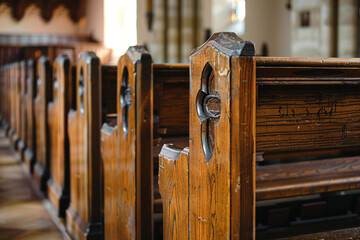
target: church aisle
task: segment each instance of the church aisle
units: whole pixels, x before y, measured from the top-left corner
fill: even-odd
[[[0,240],[26,240],[40,240],[44,239],[49,240],[64,239],[61,233],[53,222],[50,216],[42,203],[30,187],[29,179],[26,177],[21,165],[15,156],[16,156],[11,149],[9,140],[5,136],[4,132],[1,129],[0,134]]]

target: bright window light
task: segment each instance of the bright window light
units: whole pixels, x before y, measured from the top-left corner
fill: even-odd
[[[104,43],[106,47],[113,49],[113,54],[115,58],[117,58],[125,53],[125,52],[129,46],[136,45],[137,41],[137,24],[136,20],[137,16],[137,10],[136,1],[122,0],[104,0]]]

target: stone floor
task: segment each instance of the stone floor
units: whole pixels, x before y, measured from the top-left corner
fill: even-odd
[[[17,155],[11,150],[9,141],[4,135],[4,133],[1,129],[0,134],[0,240],[26,240],[40,240],[44,239],[49,240],[64,239],[62,234],[52,220],[43,203],[31,189],[29,179],[25,174],[20,162],[16,159]]]

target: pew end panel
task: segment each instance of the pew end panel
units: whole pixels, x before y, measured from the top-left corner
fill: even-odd
[[[68,129],[70,152],[70,193],[71,197],[69,206],[66,212],[67,229],[74,238],[81,239],[103,239],[102,198],[102,168],[100,158],[100,140],[101,118],[101,71],[99,58],[92,52],[84,52],[78,62],[77,68],[76,89],[76,110],[70,110],[68,117]]]
[[[19,131],[19,141],[17,145],[17,149],[20,155],[22,162],[24,159],[24,153],[26,146],[25,144],[26,140],[26,103],[25,99],[26,87],[26,69],[27,71],[26,65],[26,61],[22,60],[19,65],[20,70],[19,87],[19,117],[19,127],[18,125]]]
[[[48,58],[44,56],[41,56],[37,63],[37,89],[36,96],[34,102],[35,125],[36,127],[36,162],[34,166],[34,176],[36,180],[36,184],[41,191],[46,195],[47,193],[47,181],[49,177],[50,165],[49,159],[50,159],[49,132],[49,127],[47,123],[47,103],[51,100],[52,90],[51,88],[52,84],[52,67]]]
[[[162,198],[163,206],[163,227],[164,231],[163,235],[163,239],[190,239],[188,228],[189,229],[189,175],[189,148],[182,149],[184,150],[178,148],[173,145],[166,145],[163,146],[159,156],[159,190]]]
[[[209,40],[191,54],[190,59],[190,84],[189,105],[190,131],[188,163],[186,163],[186,154],[178,149],[164,145],[163,150],[179,156],[165,158],[166,154],[160,155],[160,172],[159,183],[163,198],[164,220],[164,236],[170,236],[174,238],[205,239],[255,239],[255,114],[256,94],[255,71],[255,52],[253,43],[243,41],[234,34],[230,33],[216,33]],[[175,195],[177,199],[188,199],[188,211],[178,211],[172,202]],[[182,188],[171,189],[171,196],[167,195],[168,188],[179,182],[188,183],[188,192]],[[175,230],[172,225],[179,219],[188,220],[188,228],[182,227]],[[186,201],[182,200],[181,204],[186,208]],[[165,174],[169,174],[170,180],[165,178]],[[177,172],[182,173],[181,179]],[[170,226],[171,231],[165,228]]]
[[[70,75],[70,61],[68,55],[59,55],[53,65],[53,83],[52,87],[53,95],[52,101],[48,103],[47,107],[48,111],[48,123],[50,132],[49,145],[51,146],[50,159],[50,176],[47,185],[49,199],[55,209],[58,216],[64,218],[65,218],[65,212],[70,200],[70,196],[69,155],[69,144],[67,128],[67,114],[72,104],[73,97],[72,94],[73,93]]]
[[[104,166],[104,176],[105,188],[104,193],[105,202],[109,204],[105,209],[104,215],[105,221],[105,237],[111,239],[141,239],[145,236],[152,238],[153,234],[153,193],[152,182],[153,184],[152,163],[152,105],[153,99],[152,95],[151,72],[151,58],[148,52],[141,47],[137,46],[129,48],[125,55],[120,58],[118,63],[117,94],[116,102],[117,106],[116,126],[112,128],[105,123],[102,130],[102,146]],[[115,211],[118,213],[116,217]]]
[[[9,122],[10,127],[8,132],[8,136],[12,146],[15,149],[17,149],[17,144],[19,140],[18,125],[19,101],[18,103],[19,97],[18,99],[19,85],[19,62],[15,62],[10,64],[9,78],[10,84],[10,124]]]
[[[27,61],[27,67],[26,90],[25,98],[26,120],[26,147],[24,155],[24,161],[26,166],[31,174],[33,174],[33,168],[35,164],[36,154],[35,156],[36,150],[36,134],[35,125],[34,104],[34,100],[36,92],[36,63],[32,58]]]
[[[204,237],[210,239],[225,238],[240,239],[248,239],[255,238],[255,114],[256,94],[255,71],[255,51],[253,43],[243,41],[232,33],[216,33],[207,42],[193,52],[190,57],[191,78],[190,93],[190,141],[189,178],[190,200],[189,204],[190,218],[190,238],[197,238]]]
[[[112,237],[118,239],[119,233],[118,222],[118,218],[122,217],[118,213],[118,202],[116,201],[118,197],[118,192],[119,190],[117,184],[118,176],[117,137],[118,132],[116,124],[112,126],[106,123],[104,123],[101,130],[101,151],[103,164],[104,174],[104,235],[105,239],[111,239]]]

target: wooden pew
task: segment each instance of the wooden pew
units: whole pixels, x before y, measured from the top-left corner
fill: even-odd
[[[265,236],[270,238],[269,232],[273,233],[273,237],[281,236],[281,228],[285,228],[284,235],[299,232],[308,233],[328,230],[334,225],[333,229],[341,227],[359,225],[358,215],[359,183],[360,164],[359,159],[360,150],[358,117],[359,113],[357,93],[360,89],[358,85],[359,81],[360,64],[359,59],[273,58],[257,58],[256,80],[257,84],[257,109],[256,120],[257,152],[262,153],[262,162],[258,163],[256,175],[257,180],[256,194],[259,205],[257,222],[262,225],[257,234],[259,238]],[[301,200],[302,195],[314,199]],[[272,220],[276,215],[278,224],[274,224]],[[279,199],[284,202],[278,204]],[[292,202],[296,197],[298,201]]]
[[[331,200],[336,194],[349,194],[351,189],[359,189],[359,142],[358,99],[360,63],[358,59],[272,58],[241,57],[241,55],[253,55],[252,44],[245,43],[232,33],[215,34],[209,41],[191,54],[190,117],[190,148],[182,150],[170,145],[164,145],[160,155],[159,183],[164,209],[164,238],[217,238],[246,239],[255,238],[255,192],[260,208],[268,204],[268,210],[275,201],[288,201],[315,194],[321,194],[322,198]],[[317,220],[306,221],[299,215],[300,222],[305,228],[314,224]],[[267,219],[278,222],[284,217],[279,213]],[[300,204],[300,213],[310,209],[306,204]],[[335,228],[348,226],[340,218]],[[263,161],[255,168],[255,155],[256,151],[258,160]],[[351,211],[356,213],[357,204],[351,204]],[[292,224],[284,226],[290,229],[288,233],[295,229]],[[261,237],[275,237],[266,232]],[[336,212],[328,205],[328,211]],[[271,211],[263,214],[271,215]]]
[[[49,145],[49,127],[47,123],[47,104],[51,99],[52,91],[51,93],[52,79],[52,67],[47,57],[41,56],[37,63],[37,75],[36,96],[34,100],[35,129],[36,135],[35,143],[36,145],[36,159],[34,167],[34,176],[36,180],[36,184],[39,189],[46,194],[47,189],[47,185],[46,183],[49,177],[49,170],[50,166],[49,157],[50,152]]]
[[[160,153],[159,172],[159,185],[163,203],[164,215],[164,239],[249,239],[255,237],[255,135],[255,66],[254,47],[252,43],[242,41],[235,35],[227,33],[213,35],[206,43],[192,53],[190,57],[191,80],[190,85],[189,104],[190,134],[189,149],[182,150],[170,145],[165,145]]]
[[[125,55],[121,57],[118,63],[117,104],[117,115],[116,124],[103,124],[101,138],[101,146],[104,168],[104,199],[105,239],[158,239],[161,235],[161,200],[158,192],[157,179],[154,180],[154,169],[157,176],[159,146],[165,141],[178,141],[179,145],[188,143],[188,102],[189,64],[153,64],[149,53],[139,46],[129,48]]]
[[[10,94],[9,75],[9,64],[3,66],[3,87],[4,85],[3,92],[3,115],[2,126],[6,135],[8,135],[10,119],[9,117],[10,113]]]
[[[26,147],[24,155],[24,159],[25,165],[28,169],[31,174],[33,173],[33,168],[35,164],[36,156],[36,130],[35,126],[34,103],[34,99],[36,95],[36,87],[37,83],[36,76],[37,76],[36,71],[36,67],[37,65],[35,60],[29,59],[27,62],[27,69],[26,74],[27,72],[26,83],[26,89],[24,97],[25,112],[24,115],[26,119],[26,126],[25,143]]]
[[[19,139],[18,130],[19,114],[20,110],[19,106],[19,99],[18,95],[19,91],[19,62],[15,62],[10,64],[9,78],[10,84],[10,106],[11,110],[10,115],[10,123],[9,138],[11,143],[14,149],[15,148],[16,150],[16,146]]]
[[[48,103],[47,107],[48,111],[48,124],[50,133],[49,137],[49,145],[51,149],[50,154],[50,176],[47,187],[49,200],[53,205],[59,217],[65,218],[65,211],[68,206],[70,200],[69,151],[69,143],[67,127],[67,114],[71,107],[74,100],[71,73],[70,61],[67,55],[59,55],[53,65],[52,101]]]
[[[100,66],[99,58],[92,52],[84,52],[77,63],[76,86],[76,109],[70,111],[68,115],[68,130],[70,149],[70,194],[71,198],[69,207],[66,212],[67,231],[76,239],[103,239],[103,176],[100,151],[100,131],[102,123],[106,120],[106,116],[112,113],[116,112],[116,66]]]
[[[24,160],[24,156],[26,137],[26,119],[27,121],[26,114],[26,103],[25,99],[26,83],[26,71],[27,69],[25,60],[22,60],[19,65],[20,71],[20,76],[18,86],[19,84],[19,93],[18,97],[19,105],[19,119],[18,123],[19,135],[19,141],[17,145],[17,149],[20,155],[22,160]]]

